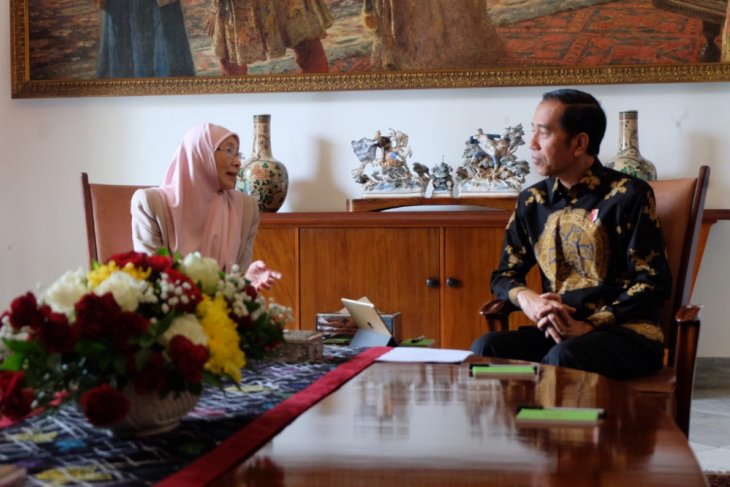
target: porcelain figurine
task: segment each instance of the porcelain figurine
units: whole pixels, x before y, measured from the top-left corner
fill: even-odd
[[[529,165],[526,161],[517,159],[515,153],[518,147],[524,144],[524,131],[521,124],[511,127],[507,127],[502,135],[485,133],[482,129],[478,129],[475,135],[470,136],[466,143],[461,166],[457,168],[456,175],[455,189],[456,195],[460,197],[477,196],[508,196],[517,195],[521,189],[529,172]]]
[[[441,197],[452,197],[453,193],[454,183],[452,175],[452,167],[442,160],[443,161],[433,167],[431,171],[432,192],[431,196],[436,198]]]
[[[390,128],[390,135],[383,135],[380,131],[376,132],[373,138],[363,138],[352,142],[353,150],[361,164],[352,171],[354,180],[363,186],[363,197],[367,198],[380,197],[423,197],[430,179],[429,169],[425,166],[416,162],[412,164],[413,171],[408,163],[413,151],[408,144],[408,134]],[[370,165],[370,173],[365,172]]]

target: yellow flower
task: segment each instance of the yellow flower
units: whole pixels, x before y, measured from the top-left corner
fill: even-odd
[[[140,281],[148,280],[146,279],[151,275],[152,269],[150,268],[144,270],[134,267],[134,265],[128,262],[122,270],[136,279]]]
[[[103,282],[107,280],[114,272],[120,270],[130,275],[139,281],[144,281],[149,277],[152,271],[151,269],[143,270],[134,267],[132,263],[127,263],[123,269],[120,269],[117,265],[115,261],[111,261],[105,265],[100,265],[87,273],[87,280],[90,288],[94,289]]]
[[[228,307],[223,295],[218,293],[213,300],[205,294],[197,309],[197,313],[200,318],[200,323],[208,339],[208,345],[210,357],[204,368],[215,374],[225,374],[238,383],[241,379],[241,368],[245,366],[245,356],[239,345],[240,338],[236,329],[236,324],[228,317]]]
[[[87,280],[90,288],[94,289],[95,288],[110,277],[114,272],[120,270],[114,261],[111,261],[107,264],[98,266],[92,270],[89,271],[87,275]]]

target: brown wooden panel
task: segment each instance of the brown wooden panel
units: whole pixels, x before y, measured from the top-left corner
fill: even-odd
[[[491,298],[490,285],[490,274],[498,265],[504,234],[503,226],[488,228],[448,228],[445,232],[443,307],[442,308],[442,335],[443,347],[447,348],[468,349],[473,341],[485,332],[485,323],[479,312],[481,305]],[[446,285],[448,278],[459,280],[455,287]]]
[[[273,298],[277,302],[292,308],[295,316],[295,321],[289,328],[299,329],[299,308],[297,286],[299,277],[296,263],[297,257],[296,228],[260,228],[257,234],[254,249],[254,259],[259,259],[264,261],[270,269],[276,270],[282,273],[282,279],[273,286],[271,290],[262,292],[267,297]]]
[[[366,295],[383,312],[401,311],[403,326],[398,338],[406,338],[423,335],[439,340],[439,290],[427,287],[425,282],[429,278],[439,278],[439,229],[426,228],[304,228],[300,232],[301,270],[301,321],[303,329],[314,329],[316,312],[328,312],[341,309],[341,297],[359,298]]]

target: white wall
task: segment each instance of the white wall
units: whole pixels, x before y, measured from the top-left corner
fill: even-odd
[[[288,165],[291,180],[290,193],[281,211],[344,211],[346,198],[359,197],[360,188],[349,176],[356,163],[349,141],[373,134],[376,129],[396,128],[409,134],[415,160],[433,167],[444,155],[447,162],[457,166],[466,138],[478,128],[500,133],[505,126],[522,123],[528,133],[533,110],[546,87],[316,93],[301,93],[19,100],[10,100],[9,9],[0,9],[0,121],[0,310],[16,295],[39,285],[45,287],[60,274],[85,263],[86,253],[79,173],[86,170],[93,182],[148,184],[160,182],[172,152],[188,127],[208,120],[229,127],[241,135],[243,153],[250,153],[253,114],[271,113],[273,154]],[[730,148],[730,83],[694,84],[584,86],[600,99],[610,120],[600,157],[608,161],[617,149],[618,111],[638,109],[641,152],[656,164],[661,179],[695,174],[702,163],[713,167],[707,208],[730,208],[730,169],[726,165]],[[726,326],[727,277],[730,273],[730,248],[723,244],[730,233],[730,224],[722,222],[713,228],[693,300],[704,305],[700,355],[730,357],[730,326]],[[523,146],[517,155],[529,160],[529,151]]]

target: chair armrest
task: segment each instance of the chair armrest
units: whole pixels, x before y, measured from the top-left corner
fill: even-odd
[[[484,303],[480,309],[479,313],[485,318],[487,325],[488,331],[506,331],[509,329],[508,318],[510,313],[519,309],[510,302],[505,300],[497,299]]]
[[[675,396],[676,402],[676,423],[687,436],[689,430],[690,414],[690,407],[692,395],[700,327],[700,306],[694,305],[685,305],[679,309],[675,315],[675,319],[677,326],[677,336],[675,360],[676,380]]]

